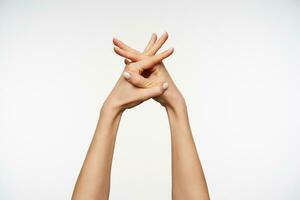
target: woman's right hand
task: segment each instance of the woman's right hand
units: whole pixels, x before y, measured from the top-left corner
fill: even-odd
[[[167,70],[164,65],[162,61],[161,61],[149,68],[139,72],[136,72],[145,77],[147,77],[147,81],[140,81],[144,79],[137,78],[139,79],[132,78],[126,80],[134,85],[139,87],[143,87],[150,84],[156,80],[165,80],[168,84],[168,90],[164,92],[164,93],[153,98],[166,108],[172,108],[172,109],[185,103],[184,98],[175,84]],[[118,39],[114,39],[113,43],[118,47],[114,49],[117,54],[125,58],[125,63],[128,64],[145,60],[154,55],[158,51],[168,38],[168,34],[166,32],[157,40],[156,34],[152,34],[151,38],[148,44],[143,52],[140,52],[130,47]],[[125,69],[130,73],[132,68]]]

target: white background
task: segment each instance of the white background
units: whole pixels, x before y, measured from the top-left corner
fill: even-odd
[[[175,53],[165,61],[166,66],[185,97],[188,104],[191,125],[210,191],[211,199],[224,200],[300,200],[300,104],[300,1],[290,1],[161,1],[157,0],[143,1],[133,0],[127,1],[6,1],[0,0],[0,200],[38,200],[69,199],[94,131],[102,103],[113,86],[124,66],[121,58],[114,54],[111,40],[114,35],[140,50],[144,47],[153,31],[159,34],[168,30],[170,37],[164,48],[175,47]],[[116,144],[112,173],[111,200],[165,200],[171,197],[170,135],[165,110],[152,100],[126,112],[122,119]]]

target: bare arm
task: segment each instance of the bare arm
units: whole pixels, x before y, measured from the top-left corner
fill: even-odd
[[[72,199],[108,199],[109,192],[110,188],[110,178],[112,161],[116,137],[119,124],[121,118],[122,112],[117,112],[112,109],[107,109],[103,108],[101,112],[94,136],[90,146],[75,187]]]
[[[209,198],[208,190],[203,171],[201,165],[193,138],[189,122],[187,108],[184,100],[179,100],[177,99],[176,103],[171,107],[167,106],[166,109],[169,121],[171,133],[172,159],[172,199],[177,200],[182,200],[186,199],[193,200],[208,200]]]

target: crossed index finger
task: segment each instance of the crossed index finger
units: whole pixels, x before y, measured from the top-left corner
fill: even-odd
[[[140,61],[132,63],[132,66],[137,68],[138,70],[142,71],[150,68],[154,66],[158,63],[159,63],[163,60],[168,57],[174,52],[174,48],[171,48],[159,54],[152,56],[149,57]]]

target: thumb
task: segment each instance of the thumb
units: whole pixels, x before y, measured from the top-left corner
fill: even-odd
[[[137,87],[142,88],[147,88],[150,84],[151,82],[147,79],[145,78],[141,75],[136,72],[130,71],[126,70],[128,71],[124,71],[122,75],[123,75],[123,76],[128,82]]]
[[[141,100],[143,100],[144,101],[149,99],[155,97],[162,95],[167,89],[168,88],[168,84],[167,82],[163,82],[159,84],[150,88],[142,89],[141,88],[139,93]]]

